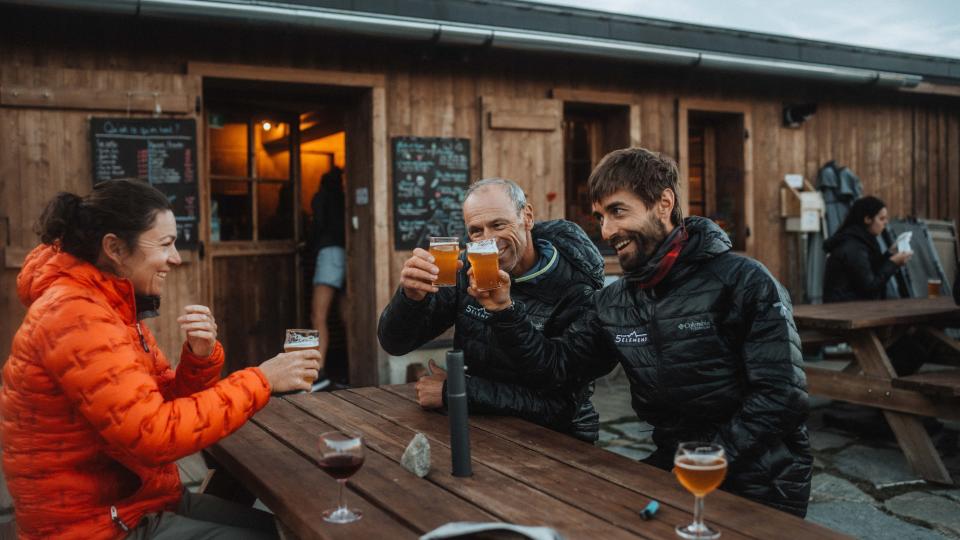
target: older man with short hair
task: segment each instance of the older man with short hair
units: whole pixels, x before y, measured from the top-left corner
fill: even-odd
[[[599,418],[590,400],[594,384],[586,380],[574,379],[543,384],[539,379],[523,377],[516,372],[507,353],[496,346],[487,322],[491,314],[466,293],[468,280],[462,274],[456,287],[434,286],[439,270],[429,252],[417,247],[402,269],[400,287],[381,316],[378,331],[380,344],[389,354],[402,355],[416,349],[454,325],[454,346],[463,350],[467,369],[467,393],[470,412],[517,416],[586,441],[597,441]],[[506,272],[515,298],[524,304],[533,324],[548,335],[558,335],[584,312],[589,297],[581,291],[598,289],[603,284],[603,260],[595,246],[578,225],[564,220],[534,223],[534,212],[517,183],[504,179],[485,179],[473,184],[463,200],[463,214],[469,240],[494,239],[498,248],[499,268]],[[441,408],[444,404],[446,373],[434,365],[434,375],[422,378],[417,385],[418,400],[423,408]],[[465,264],[461,259],[457,271],[463,273]]]

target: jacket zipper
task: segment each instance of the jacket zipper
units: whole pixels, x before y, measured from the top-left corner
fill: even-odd
[[[111,519],[115,524],[118,527],[124,532],[129,532],[130,528],[119,516],[116,506],[110,506],[110,515]]]
[[[139,322],[135,324],[138,333],[140,342],[142,347],[145,352],[150,352],[143,333]]]

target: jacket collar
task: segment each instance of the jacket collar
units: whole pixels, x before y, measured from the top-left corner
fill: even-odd
[[[60,250],[59,246],[41,244],[29,254],[17,279],[19,299],[28,307],[54,286],[85,290],[95,295],[100,295],[120,316],[126,324],[135,324],[138,320],[138,304],[132,283],[127,279],[100,270],[92,264]],[[156,298],[153,302],[141,301],[145,316],[156,311],[160,303]]]

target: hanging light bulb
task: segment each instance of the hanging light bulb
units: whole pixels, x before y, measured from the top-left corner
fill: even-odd
[[[272,127],[271,123],[268,121],[263,121],[262,124],[262,129],[265,131],[269,131]]]

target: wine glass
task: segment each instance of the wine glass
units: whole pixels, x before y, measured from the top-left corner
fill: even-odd
[[[720,532],[709,528],[703,521],[704,497],[721,485],[727,473],[727,462],[723,448],[719,445],[703,442],[684,442],[679,445],[675,455],[673,470],[682,486],[695,496],[694,521],[688,525],[678,525],[675,530],[681,538],[694,540],[715,539],[720,536]]]
[[[325,472],[337,480],[339,488],[338,504],[337,508],[325,510],[322,514],[325,521],[340,524],[351,523],[362,519],[362,512],[356,509],[349,509],[344,502],[343,491],[348,478],[357,472],[364,463],[363,440],[361,436],[334,431],[321,434],[319,441],[320,460],[318,464]]]

